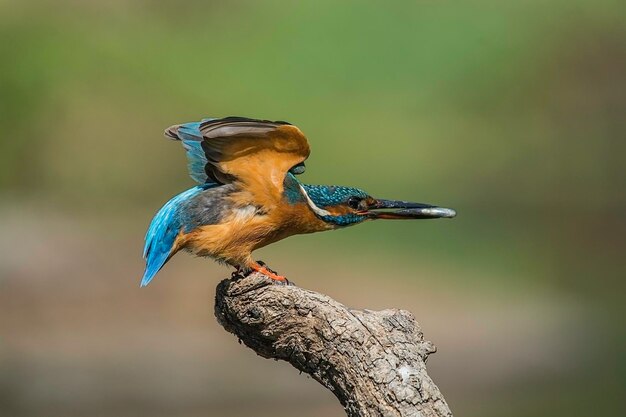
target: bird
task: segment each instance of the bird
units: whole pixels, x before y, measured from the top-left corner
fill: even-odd
[[[205,118],[200,121],[173,125],[163,132],[167,138],[181,142],[186,152],[189,175],[199,184],[170,199],[154,216],[147,230],[143,254],[146,264],[140,287],[148,285],[162,268],[178,251],[185,250],[201,257],[208,257],[235,268],[233,275],[247,275],[256,271],[279,283],[288,284],[288,280],[271,269],[263,261],[254,261],[252,251],[293,235],[340,229],[377,219],[418,219],[451,218],[456,215],[455,210],[428,204],[374,198],[359,188],[330,185],[307,185],[297,178],[305,172],[305,161],[311,152],[307,138],[299,128],[285,121],[273,121],[234,116],[220,118]]]

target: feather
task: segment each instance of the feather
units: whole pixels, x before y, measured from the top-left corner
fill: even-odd
[[[166,129],[165,134],[168,137],[175,140],[180,140],[185,148],[188,161],[188,171],[191,178],[198,183],[203,184],[207,182],[208,176],[205,168],[208,161],[202,146],[203,137],[200,128],[200,124],[215,119],[203,119],[202,122],[194,122],[176,125]]]
[[[176,239],[183,228],[181,217],[181,205],[206,189],[216,186],[216,184],[205,184],[207,185],[194,187],[170,199],[157,213],[152,220],[145,237],[145,243],[143,256],[146,260],[146,265],[143,277],[141,283],[142,287],[147,285],[176,251],[175,245]]]
[[[249,167],[251,162],[257,162],[261,156],[266,161],[268,156],[279,162],[273,166],[267,165],[263,173],[267,178],[281,170],[283,176],[288,171],[296,175],[304,172],[304,161],[309,155],[309,144],[298,128],[283,121],[271,121],[232,116],[220,119],[212,118],[204,119],[200,122],[195,122],[175,125],[165,130],[165,135],[169,138],[182,141],[183,145],[187,152],[189,174],[197,183],[213,182],[225,184],[240,180],[244,181],[250,176]]]

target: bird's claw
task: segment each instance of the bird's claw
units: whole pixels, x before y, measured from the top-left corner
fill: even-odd
[[[240,266],[235,266],[235,270],[231,274],[231,279],[242,278],[246,277],[250,274],[251,270],[247,270],[244,268]]]
[[[266,263],[264,261],[260,260],[259,260],[255,262],[262,267],[263,267],[268,271],[274,274],[277,274],[277,272],[268,267]]]
[[[272,278],[269,279],[271,279],[273,284],[283,286],[296,286],[294,282],[287,279],[288,278],[283,277],[284,279],[283,281]]]
[[[279,285],[290,286],[295,286],[295,284],[287,279],[286,277],[278,275],[278,273],[267,266],[266,262],[260,261],[255,262],[261,267],[255,271],[262,273],[271,279],[273,284]]]

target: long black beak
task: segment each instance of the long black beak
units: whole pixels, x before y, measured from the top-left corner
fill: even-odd
[[[456,211],[449,208],[445,208],[427,204],[402,201],[387,200],[379,199],[373,204],[369,206],[367,212],[369,217],[375,219],[421,219],[444,218],[452,218],[456,216]],[[392,209],[399,209],[397,210],[390,210]]]

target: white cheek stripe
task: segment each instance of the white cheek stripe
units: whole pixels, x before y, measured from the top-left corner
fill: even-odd
[[[299,185],[300,188],[302,192],[306,199],[308,206],[312,209],[315,214],[321,217],[327,216],[331,216],[331,213],[326,210],[322,209],[315,205],[315,203],[311,200],[306,191],[302,186],[303,185]]]

